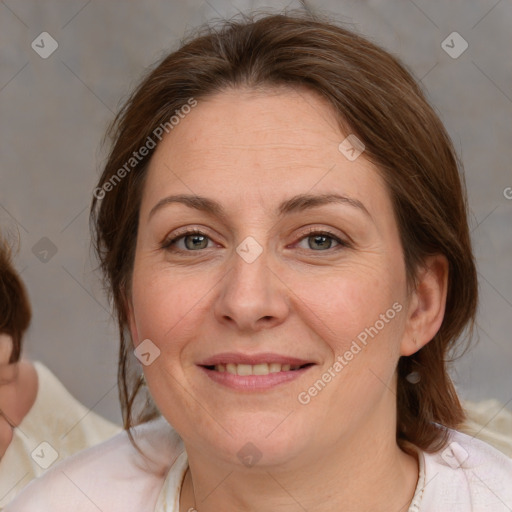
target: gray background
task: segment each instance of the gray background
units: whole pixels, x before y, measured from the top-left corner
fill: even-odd
[[[172,1],[68,1],[4,0],[0,2],[1,75],[0,86],[0,227],[20,233],[21,249],[16,262],[29,290],[35,315],[26,340],[26,356],[43,361],[85,405],[115,421],[120,421],[116,384],[117,336],[98,277],[92,267],[88,226],[88,204],[105,154],[100,144],[106,125],[147,66],[176,46],[187,31],[205,21],[256,8],[300,7],[300,3],[204,0]],[[422,83],[448,129],[465,164],[471,211],[471,227],[479,270],[481,301],[478,323],[479,343],[456,363],[454,376],[462,396],[471,399],[498,398],[512,409],[512,343],[510,331],[512,312],[512,203],[503,192],[512,185],[512,128],[512,51],[512,4],[510,0],[409,1],[405,0],[333,1],[308,2],[309,7],[335,13],[337,18],[399,56]],[[45,30],[58,42],[58,49],[45,60],[30,47],[33,40]],[[455,30],[470,44],[467,50],[455,60],[440,45]],[[44,249],[49,250],[46,262],[40,260]]]

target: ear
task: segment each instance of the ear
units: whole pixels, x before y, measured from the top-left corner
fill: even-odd
[[[449,264],[445,256],[439,254],[427,258],[424,265],[417,273],[416,286],[411,295],[407,310],[406,329],[402,340],[400,355],[405,356],[410,356],[419,350],[434,338],[442,323],[445,311],[448,280]]]

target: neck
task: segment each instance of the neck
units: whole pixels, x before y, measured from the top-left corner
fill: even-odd
[[[396,443],[393,429],[382,432],[370,424],[366,431],[358,430],[356,434],[344,437],[325,453],[310,453],[300,461],[294,460],[285,467],[245,468],[220,466],[218,461],[207,459],[199,453],[187,448],[189,459],[189,468],[184,481],[180,502],[180,510],[196,510],[200,512],[210,512],[222,510],[294,512],[301,509],[309,512],[357,510],[362,511],[387,510],[406,512],[414,494],[418,477],[418,464],[417,459],[401,451]]]

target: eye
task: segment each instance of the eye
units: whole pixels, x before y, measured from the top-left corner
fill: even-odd
[[[189,230],[167,239],[162,243],[161,248],[166,250],[180,252],[196,252],[205,249],[211,248],[213,243],[210,239],[207,234],[199,230]],[[327,231],[312,230],[304,236],[302,236],[296,245],[302,249],[308,249],[317,252],[322,252],[339,247],[349,247],[349,243],[342,240],[337,236]]]
[[[319,252],[328,250],[339,246],[348,247],[348,244],[333,234],[325,231],[312,231],[300,239],[298,246],[303,249],[310,249]]]
[[[208,248],[208,245],[211,241],[207,235],[199,230],[191,230],[166,240],[162,245],[162,249],[188,251],[196,251]]]

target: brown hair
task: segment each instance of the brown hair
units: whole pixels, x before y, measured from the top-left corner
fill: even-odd
[[[14,363],[19,360],[21,353],[22,339],[25,332],[29,326],[31,318],[31,309],[25,287],[14,267],[11,260],[11,250],[8,244],[4,239],[0,238],[0,333],[7,334],[12,337],[13,347],[9,363]]]
[[[467,221],[467,198],[452,144],[441,122],[425,98],[417,83],[396,58],[359,35],[312,15],[292,13],[227,21],[218,27],[206,27],[150,71],[120,111],[109,132],[115,141],[94,195],[91,212],[96,248],[107,285],[113,299],[120,330],[119,388],[125,428],[132,426],[132,404],[143,383],[130,375],[131,346],[128,340],[126,302],[129,295],[137,233],[138,217],[144,178],[152,150],[138,162],[129,160],[154,134],[155,129],[164,124],[192,98],[196,101],[231,87],[304,87],[321,95],[337,113],[342,132],[355,134],[365,145],[365,156],[378,167],[389,189],[401,238],[409,286],[414,287],[416,273],[428,255],[444,254],[449,262],[449,277],[445,317],[439,331],[430,343],[413,355],[399,359],[397,371],[397,440],[403,448],[410,442],[422,449],[434,451],[446,442],[446,427],[458,427],[465,417],[447,370],[447,355],[467,325],[472,331],[477,302],[477,280]],[[144,421],[158,413],[155,409],[146,408],[136,421]],[[414,371],[422,377],[414,385],[405,378]]]

